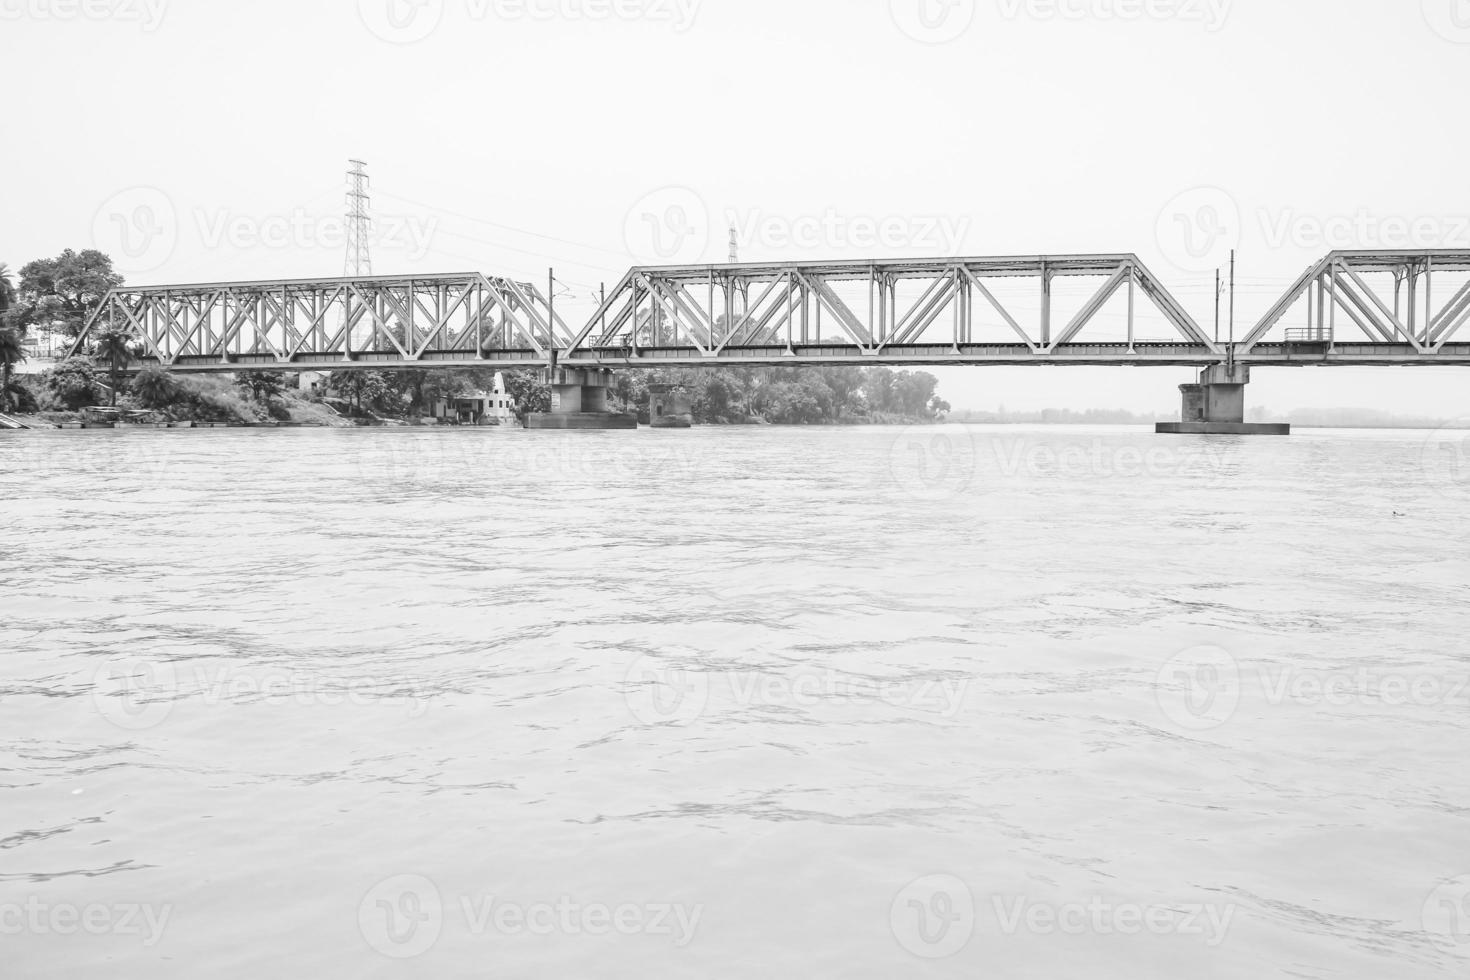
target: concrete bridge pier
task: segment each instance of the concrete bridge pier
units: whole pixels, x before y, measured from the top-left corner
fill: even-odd
[[[551,389],[551,411],[547,413],[533,413],[527,416],[526,428],[559,430],[574,429],[637,429],[637,416],[613,413],[608,410],[608,390],[612,383],[613,371],[603,368],[568,368],[552,366],[547,371],[547,381]]]
[[[649,388],[649,422],[652,428],[692,428],[692,406],[690,396],[686,386],[674,384],[651,384]]]
[[[1222,363],[1209,366],[1201,374],[1198,383],[1181,385],[1181,422],[1158,422],[1156,429],[1158,433],[1189,434],[1288,435],[1291,425],[1283,423],[1248,423],[1244,421],[1245,407],[1245,389],[1250,380],[1250,369],[1248,365]]]

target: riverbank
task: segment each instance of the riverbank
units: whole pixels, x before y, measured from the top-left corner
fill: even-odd
[[[522,428],[519,423],[502,426],[463,425],[431,419],[343,419],[333,422],[313,421],[197,421],[193,420],[88,418],[84,413],[53,412],[42,415],[11,415],[0,418],[0,431],[116,429],[176,429],[257,428],[261,429],[306,428]],[[753,426],[777,428],[813,428],[904,427],[916,425],[945,425],[944,421],[918,418],[882,420],[856,419],[837,421],[802,423],[774,423],[762,421],[708,423],[695,423],[694,428],[715,428]],[[641,420],[639,428],[651,428],[648,422]],[[13,420],[20,425],[5,425],[5,420]]]
[[[212,415],[201,418],[189,417],[194,413],[186,411],[154,410],[130,408],[88,407],[72,411],[55,410],[27,413],[7,413],[0,416],[0,429],[65,429],[129,427],[164,428],[257,427],[351,427],[356,421],[344,418],[325,406],[308,402],[290,402],[281,405],[283,418],[230,416],[220,417]]]

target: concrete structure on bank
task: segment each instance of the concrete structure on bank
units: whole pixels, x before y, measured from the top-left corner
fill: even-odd
[[[649,388],[649,422],[652,428],[689,428],[693,425],[691,396],[685,386],[674,384],[651,384]]]
[[[491,392],[478,391],[435,401],[431,407],[431,413],[435,418],[453,423],[473,425],[507,425],[516,422],[516,401],[506,390],[502,373],[496,372]]]
[[[1238,364],[1211,365],[1202,372],[1198,383],[1181,385],[1181,421],[1157,423],[1156,432],[1168,434],[1206,434],[1285,435],[1290,434],[1290,425],[1283,423],[1245,423],[1245,388],[1250,380],[1250,366]]]
[[[571,368],[551,367],[547,373],[547,381],[551,389],[551,410],[547,413],[534,413],[527,416],[526,425],[527,429],[635,429],[639,426],[636,416],[609,412],[607,394],[612,382],[612,370],[599,368]]]

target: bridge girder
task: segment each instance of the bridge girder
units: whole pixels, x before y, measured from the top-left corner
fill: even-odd
[[[357,277],[114,288],[82,329],[71,351],[76,354],[104,326],[128,332],[142,349],[143,361],[177,369],[207,370],[260,369],[334,369],[390,366],[543,363],[571,334],[535,285],[472,273],[397,277]]]
[[[1226,356],[1134,254],[1109,254],[804,263],[782,263],[633,268],[618,284],[564,351],[564,361],[610,359],[630,364],[659,356],[654,352],[688,350],[691,359],[710,361],[768,357],[771,349],[783,349],[788,358],[804,359],[800,349],[823,350],[822,316],[834,326],[825,339],[827,347],[851,347],[859,359],[902,360],[940,355],[915,349],[937,346],[924,335],[949,310],[948,360],[1009,361],[1019,351],[1027,361],[1065,360],[1068,350],[1113,296],[1126,287],[1128,298],[1128,340],[1107,362],[1136,354],[1135,309],[1139,294],[1151,302],[1176,334],[1182,363],[1208,363]],[[1057,278],[1100,278],[1096,292],[1068,322],[1052,323],[1052,284]],[[1025,326],[991,289],[995,279],[1032,279],[1041,304],[1038,321]],[[982,316],[996,318],[1014,333],[1021,346],[1014,351],[991,350],[1003,345],[975,343],[975,329]],[[838,286],[866,285],[866,311],[844,300]],[[920,293],[917,299],[901,302],[897,287],[901,282]]]
[[[1305,298],[1307,310],[1307,327],[1286,328],[1285,347],[1300,352],[1313,346],[1329,357],[1346,349],[1360,350],[1360,356],[1374,356],[1355,338],[1343,342],[1337,331],[1339,316],[1358,330],[1367,344],[1381,349],[1400,348],[1400,353],[1393,363],[1462,363],[1464,344],[1450,343],[1470,319],[1470,279],[1454,284],[1437,312],[1434,300],[1435,275],[1470,274],[1470,250],[1341,250],[1332,252],[1306,270],[1238,345],[1237,355],[1246,359],[1263,348],[1266,339]],[[1369,277],[1391,277],[1392,295],[1386,297]]]

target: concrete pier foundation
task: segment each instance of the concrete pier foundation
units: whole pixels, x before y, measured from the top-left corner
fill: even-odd
[[[649,386],[649,423],[654,428],[690,428],[692,424],[692,402],[688,389],[681,385],[665,384],[654,384]]]
[[[1181,419],[1179,423],[1167,422],[1157,423],[1157,433],[1184,434],[1288,435],[1291,425],[1283,423],[1245,423],[1245,388],[1250,380],[1250,366],[1237,364],[1217,364],[1204,369],[1197,383],[1181,385]]]
[[[554,430],[581,429],[636,429],[638,425],[636,416],[609,412],[608,407],[608,390],[612,382],[612,370],[600,368],[569,368],[556,367],[549,369],[547,381],[551,389],[551,411],[547,413],[533,413],[527,416],[526,428]]]

